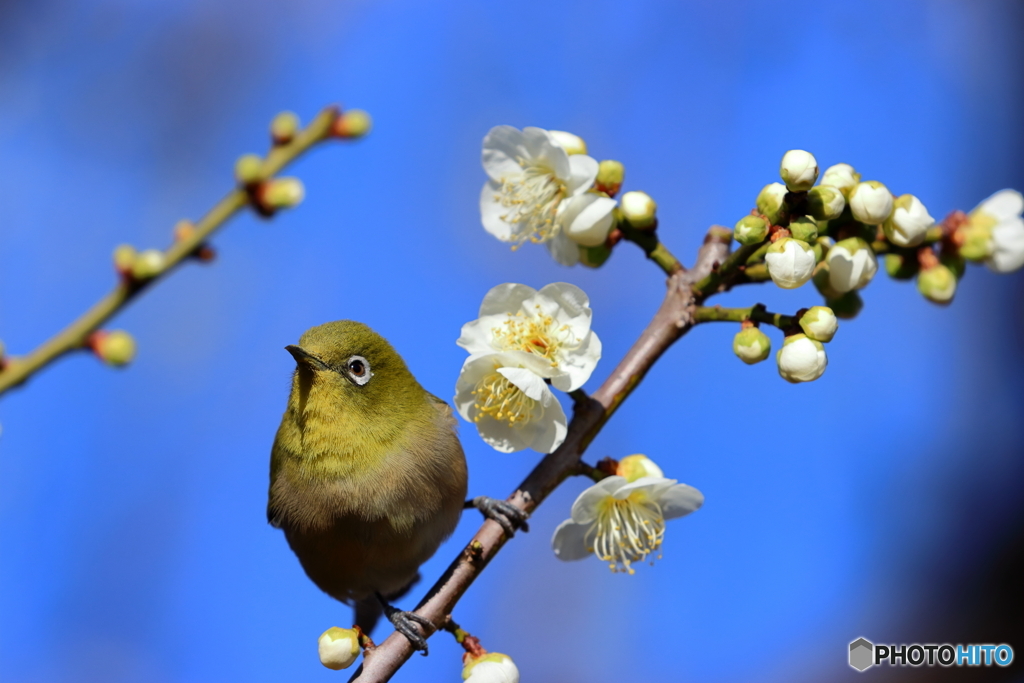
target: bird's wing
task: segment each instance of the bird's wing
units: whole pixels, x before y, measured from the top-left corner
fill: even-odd
[[[435,408],[445,417],[449,427],[451,428],[453,432],[457,432],[457,428],[458,424],[451,406],[445,401],[430,392],[427,392],[428,398],[433,406]]]
[[[273,508],[272,504],[268,503],[267,510],[267,518],[268,522],[272,527],[277,528],[281,528],[281,522],[278,516],[277,511]]]

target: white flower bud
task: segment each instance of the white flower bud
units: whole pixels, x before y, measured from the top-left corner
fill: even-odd
[[[358,632],[353,629],[344,629],[337,627],[331,627],[321,634],[318,641],[318,650],[321,663],[326,667],[333,670],[339,670],[347,668],[354,663],[360,651]]]
[[[939,264],[929,268],[923,268],[918,275],[917,286],[921,294],[934,303],[945,305],[951,302],[956,292],[957,280],[953,272],[945,265]]]
[[[741,244],[747,246],[762,243],[768,235],[768,226],[764,219],[758,216],[748,215],[741,219],[735,224],[733,234],[735,239]]]
[[[620,209],[623,215],[633,227],[640,229],[648,228],[655,225],[657,204],[647,193],[640,191],[625,192],[620,201]]]
[[[1024,211],[1024,198],[1018,191],[1006,189],[996,193],[984,201],[970,213],[970,221],[965,232],[966,241],[959,251],[964,257],[976,260],[985,259],[986,266],[991,270],[998,273],[1008,273],[1019,269],[1024,263],[1024,221],[1021,216]]]
[[[765,256],[765,262],[771,278],[777,286],[787,289],[794,289],[804,284],[811,278],[815,264],[813,249],[807,243],[791,238],[784,238],[777,241],[770,246]]]
[[[785,185],[776,182],[766,185],[760,192],[756,201],[757,210],[762,214],[766,216],[771,223],[776,224],[785,213],[786,209],[784,200],[787,192]]]
[[[736,334],[733,341],[733,351],[738,358],[748,365],[757,363],[766,359],[770,353],[771,345],[769,337],[756,327],[747,327]]]
[[[564,149],[569,155],[580,154],[587,154],[587,146],[584,140],[580,137],[574,134],[565,131],[549,130],[548,133],[551,138],[556,144]]]
[[[884,232],[889,241],[897,246],[904,247],[916,246],[922,243],[928,230],[935,222],[923,204],[916,196],[905,194],[895,200],[892,214],[883,225]]]
[[[891,214],[894,200],[887,187],[878,181],[867,181],[859,183],[850,193],[849,202],[852,213],[855,219],[868,225],[882,225]]]
[[[785,153],[780,166],[780,174],[788,189],[793,192],[801,192],[808,191],[814,184],[818,175],[818,167],[815,157],[811,154],[803,150],[790,150]]]
[[[634,454],[622,458],[618,463],[616,474],[626,478],[627,482],[632,482],[643,477],[653,477],[664,478],[664,474],[660,467],[644,454]]]
[[[820,185],[808,191],[807,200],[809,213],[817,220],[824,221],[835,219],[841,215],[846,205],[846,200],[840,189],[825,185]]]
[[[820,377],[824,372],[827,366],[827,358],[822,343],[809,338],[803,334],[797,334],[786,337],[782,348],[777,353],[776,357],[780,376],[792,383],[796,383],[812,381]]]
[[[465,654],[465,663],[462,673],[463,680],[467,683],[519,683],[520,677],[518,669],[511,658],[501,653],[488,653],[477,658]]]
[[[852,237],[837,242],[829,251],[826,257],[829,273],[829,285],[833,291],[842,294],[853,290],[862,288],[869,283],[877,271],[877,261],[874,253],[868,244],[862,238]]]
[[[841,191],[845,197],[849,197],[850,193],[860,180],[860,174],[856,173],[855,169],[848,164],[840,163],[829,167],[824,173],[821,178],[821,185],[833,187]]]
[[[615,206],[615,201],[607,197],[592,192],[588,192],[574,198],[567,205],[560,219],[568,237],[579,245],[587,247],[594,247],[604,244],[614,224],[613,210]]]
[[[598,171],[595,182],[595,189],[606,193],[611,196],[613,196],[618,193],[624,180],[624,166],[621,162],[614,160],[603,160],[599,162]]]
[[[832,309],[824,306],[812,306],[799,320],[800,327],[810,339],[821,342],[830,342],[834,336],[838,328],[837,318]]]

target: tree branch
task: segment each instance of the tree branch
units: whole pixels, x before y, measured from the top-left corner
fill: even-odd
[[[244,188],[236,188],[230,192],[211,209],[194,227],[194,231],[168,248],[163,254],[165,265],[157,277],[141,280],[123,277],[113,290],[63,330],[26,355],[4,359],[0,374],[0,395],[28,380],[34,374],[68,353],[85,347],[89,335],[98,329],[153,283],[161,279],[200,248],[208,239],[232,217],[251,202],[250,193]],[[318,143],[336,136],[336,126],[340,120],[340,110],[334,106],[323,109],[306,128],[298,131],[290,141],[274,146],[262,161],[258,176],[263,180],[270,179],[290,163]]]
[[[690,271],[678,270],[669,278],[666,296],[654,317],[630,350],[592,397],[574,396],[576,406],[566,439],[559,448],[544,457],[507,501],[530,513],[566,478],[576,471],[578,462],[589,444],[662,354],[696,324],[692,314],[696,298],[692,286],[707,276],[714,266],[724,262],[729,253],[729,237],[719,228],[711,228],[698,254],[694,267]],[[444,624],[458,601],[507,540],[497,522],[487,520],[429,591],[415,611],[439,626]],[[396,632],[373,650],[365,652],[363,663],[350,680],[365,683],[377,683],[389,680],[414,652],[406,637]]]

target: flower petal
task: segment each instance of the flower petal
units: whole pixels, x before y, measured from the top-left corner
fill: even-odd
[[[575,523],[572,519],[567,519],[556,528],[551,541],[553,550],[557,558],[564,561],[573,561],[586,558],[591,554],[585,539],[589,526]]]
[[[612,496],[626,481],[624,477],[613,475],[598,482],[583,491],[574,503],[571,510],[571,519],[578,524],[588,524],[597,518],[597,506],[603,500]]]
[[[974,211],[981,211],[993,215],[999,222],[1021,216],[1024,211],[1024,196],[1012,189],[1004,189],[994,194],[979,205]]]
[[[998,273],[1008,273],[1016,270],[1024,266],[1024,221],[1019,217],[1001,222],[995,226],[992,231],[993,253],[985,262],[989,269]]]
[[[574,196],[586,191],[592,187],[596,179],[599,166],[598,162],[590,156],[583,154],[568,156],[569,173],[568,177],[559,176],[568,182],[565,183],[570,196]]]
[[[550,169],[562,182],[570,180],[570,159],[568,153],[552,139],[546,130],[534,127],[525,127],[523,131],[523,141],[527,151],[529,162],[538,163]]]
[[[671,519],[684,516],[700,508],[704,502],[704,495],[694,487],[684,484],[677,484],[662,492],[658,498],[664,518]]]
[[[576,265],[579,261],[579,246],[560,230],[553,238],[544,242],[555,261],[562,265],[569,266]]]
[[[543,379],[530,369],[514,367],[504,367],[497,370],[499,373],[505,377],[531,399],[537,401],[543,400],[544,393],[550,391]]]
[[[502,124],[491,129],[483,139],[482,162],[485,171],[493,181],[499,181],[506,176],[522,173],[523,169],[518,160],[529,156],[523,133],[514,127]]]
[[[615,496],[618,499],[625,499],[632,493],[639,490],[646,490],[652,497],[656,497],[660,492],[676,484],[677,480],[660,477],[645,476],[625,484],[616,491]]]
[[[583,246],[594,247],[604,244],[614,223],[614,218],[612,212],[616,205],[615,200],[590,192],[579,195],[568,201],[568,205],[560,218],[562,229],[574,242]]]
[[[491,179],[483,186],[480,197],[480,207],[482,224],[486,231],[500,240],[507,242],[512,241],[513,226],[501,218],[509,211],[495,198],[500,190],[500,185]]]
[[[537,290],[526,285],[515,283],[505,283],[494,287],[485,295],[479,310],[479,316],[514,313],[520,310],[524,301],[537,294]]]
[[[551,381],[553,386],[562,391],[569,392],[578,389],[588,381],[602,355],[602,345],[596,333],[589,332],[584,339],[583,343],[573,352],[564,354],[559,365],[560,374],[554,376]]]

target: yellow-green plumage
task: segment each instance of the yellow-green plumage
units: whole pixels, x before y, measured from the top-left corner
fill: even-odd
[[[467,490],[466,464],[450,407],[422,388],[389,343],[364,324],[342,320],[311,328],[301,338],[298,347],[288,347],[298,361],[287,407],[272,447],[268,519],[282,530],[309,577],[326,593],[345,602],[359,601],[379,593],[386,596],[401,591],[415,579],[418,567],[429,558],[458,523]],[[362,361],[368,364],[365,384],[353,371]]]

